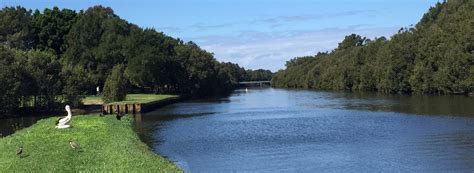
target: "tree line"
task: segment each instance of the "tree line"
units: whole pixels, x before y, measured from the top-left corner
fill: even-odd
[[[142,28],[123,19],[116,15],[110,7],[96,6],[78,12],[69,9],[49,8],[34,11],[19,7],[6,7],[0,10],[0,92],[0,113],[13,112],[21,108],[32,108],[44,110],[54,110],[63,104],[80,105],[80,101],[85,95],[94,94],[96,86],[104,87],[104,93],[110,93],[107,101],[122,99],[124,92],[159,93],[172,93],[196,97],[230,92],[240,80],[254,80],[271,77],[259,70],[246,70],[237,64],[218,62],[211,53],[200,48],[197,44],[170,37],[151,28]]]
[[[372,40],[355,34],[348,35],[332,52],[321,52],[314,56],[300,57],[292,59],[286,63],[286,69],[276,72],[271,84],[277,87],[346,90],[363,90],[378,91],[388,93],[451,94],[468,94],[474,92],[474,17],[474,0],[452,0],[438,3],[423,16],[420,22],[413,27],[400,29],[398,33],[394,35],[389,39],[383,37]]]

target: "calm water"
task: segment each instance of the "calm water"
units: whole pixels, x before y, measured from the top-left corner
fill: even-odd
[[[37,122],[38,120],[44,118],[48,118],[43,116],[41,117],[26,117],[14,118],[0,119],[0,138],[9,135],[13,134],[16,131],[30,126]]]
[[[378,172],[382,171],[423,172],[474,172],[474,99],[462,96],[411,96],[387,95],[371,93],[346,93],[275,89],[267,88],[263,89],[237,90],[231,96],[223,98],[185,102],[171,105],[147,114],[142,115],[137,125],[143,139],[152,146],[154,151],[165,156],[177,164],[187,172],[225,172],[240,171],[263,172]]]
[[[171,105],[137,117],[136,128],[143,140],[149,144],[154,151],[173,161],[187,172],[233,172],[237,171],[256,172],[406,172],[474,172],[474,98],[462,96],[408,96],[371,93],[352,93],[262,88],[264,89],[237,90],[228,97],[189,101]],[[35,123],[40,118],[26,117],[24,118],[0,119],[0,137]]]

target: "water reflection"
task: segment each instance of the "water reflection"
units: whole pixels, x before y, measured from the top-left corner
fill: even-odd
[[[45,117],[20,117],[18,118],[14,118],[0,119],[0,137],[4,137],[8,135],[12,134],[16,131],[30,126],[37,122],[40,118],[41,119]]]
[[[473,109],[469,105],[474,105],[473,98],[458,96],[415,96],[387,95],[376,93],[357,93],[275,89],[265,88],[261,89],[238,90],[228,97],[215,99],[195,100],[174,104],[141,116],[141,123],[136,124],[140,129],[140,136],[157,152],[167,157],[188,172],[231,172],[236,171],[271,172],[383,172],[387,171],[418,172],[440,172],[453,171],[468,172],[474,170],[474,126]]]
[[[361,110],[379,111],[398,112],[423,115],[440,115],[463,116],[474,116],[474,97],[455,95],[440,96],[430,95],[410,95],[388,94],[373,92],[326,92],[316,91],[317,96],[312,98],[315,102],[313,103],[309,103],[305,106],[311,106],[325,108],[352,109]],[[301,95],[305,95],[312,92],[311,91],[299,90],[293,90]]]

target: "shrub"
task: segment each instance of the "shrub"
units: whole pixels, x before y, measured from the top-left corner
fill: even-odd
[[[126,94],[127,94],[128,82],[124,74],[125,67],[122,63],[118,65],[114,66],[111,73],[107,78],[105,84],[103,92],[103,97],[105,102],[107,103],[117,101],[121,101],[125,100]]]

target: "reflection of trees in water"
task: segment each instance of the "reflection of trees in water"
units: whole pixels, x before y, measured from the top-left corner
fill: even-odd
[[[427,115],[443,115],[466,116],[473,116],[474,110],[472,106],[474,103],[474,99],[463,96],[424,96],[419,95],[415,96],[408,96],[402,97],[398,99],[398,103],[390,106],[393,111],[404,112]]]
[[[134,130],[138,135],[141,141],[142,141],[150,147],[152,147],[157,144],[156,143],[153,138],[153,133],[149,133],[159,129],[160,127],[159,125],[155,125],[155,123],[147,123],[146,120],[143,120],[144,116],[143,118],[142,114],[135,114],[133,115],[132,115],[134,120],[133,123],[133,128]]]
[[[157,146],[163,142],[157,138],[153,137],[155,131],[156,132],[161,131],[163,122],[175,120],[176,119],[210,115],[216,112],[206,112],[198,113],[180,114],[166,113],[167,107],[164,108],[158,109],[159,111],[148,113],[143,115],[141,114],[137,114],[133,115],[134,119],[134,123],[133,124],[135,132],[138,134],[140,139],[150,147]]]
[[[14,132],[30,126],[37,122],[42,117],[23,117],[19,118],[15,118],[1,119],[0,122],[0,134],[2,134],[0,137],[2,136],[6,136],[14,133]]]
[[[428,135],[423,136],[420,138],[416,138],[419,140],[413,141],[416,143],[406,144],[412,146],[418,146],[417,150],[421,153],[425,154],[427,156],[424,158],[437,159],[442,159],[447,161],[460,160],[464,160],[468,166],[474,160],[474,155],[472,154],[474,151],[474,134],[470,133],[462,132],[455,132],[451,133]],[[433,153],[433,150],[438,151]]]
[[[340,93],[336,93],[329,97],[332,99],[340,100],[335,105],[341,104],[340,108],[369,110],[374,111],[385,111],[407,113],[425,115],[442,115],[465,116],[474,116],[474,98],[465,96],[447,95],[449,96],[423,95],[406,95],[386,94],[374,92],[344,92]]]

